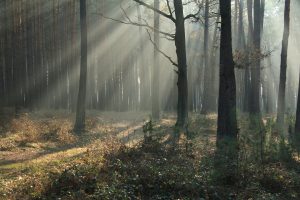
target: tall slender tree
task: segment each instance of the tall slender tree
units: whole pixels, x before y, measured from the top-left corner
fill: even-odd
[[[139,76],[142,81],[140,83],[140,98],[139,96],[140,104],[140,110],[148,109],[147,108],[147,97],[148,91],[146,86],[147,86],[146,82],[147,84],[146,78],[147,80],[146,72],[145,67],[146,69],[146,62],[144,50],[145,47],[143,37],[144,34],[143,29],[140,25],[138,28],[139,28]],[[140,4],[136,3],[138,19],[138,23],[141,24],[142,22],[142,16],[141,11]]]
[[[249,108],[250,114],[256,118],[256,117],[260,118],[260,83],[261,85],[260,76],[260,69],[261,71],[260,64],[260,60],[256,59],[254,64],[255,65],[251,67],[251,91]],[[260,54],[261,46],[260,48],[261,42],[261,0],[254,0],[254,23],[253,40],[253,44],[255,52],[259,52]]]
[[[240,0],[239,4],[239,8],[238,25],[238,32],[239,32],[237,41],[237,45],[238,49],[244,51],[246,47],[245,35],[244,26],[244,0]]]
[[[183,7],[182,0],[174,0],[174,4],[176,21],[175,23],[176,25],[175,42],[177,58],[178,62],[178,80],[177,84],[178,90],[178,96],[177,117],[177,122],[176,124],[180,127],[185,125],[187,121],[188,115],[188,100],[187,73],[187,69],[186,50],[185,31],[185,27],[184,20],[185,22],[183,11]]]
[[[239,34],[237,36],[237,50],[242,53],[245,54],[246,50],[245,29],[244,31],[244,0],[240,0],[239,3],[238,8],[239,12],[238,19],[238,32]],[[238,98],[237,99],[237,106],[242,110],[244,110],[245,106],[245,91],[246,87],[244,84],[240,84],[238,85],[237,94]],[[244,79],[246,75],[244,75],[250,71],[246,69],[244,70],[236,70],[236,75],[239,82],[240,83],[245,82],[243,83],[248,84],[248,80],[247,83]]]
[[[248,28],[247,47],[246,49],[247,59],[250,59],[250,55],[251,49],[253,49],[253,7],[253,0],[247,0],[247,8],[248,24]],[[243,109],[246,113],[247,112],[250,110],[251,103],[252,103],[250,99],[251,87],[251,81],[250,74],[250,70],[248,65],[245,66],[244,83],[244,104]]]
[[[81,39],[81,53],[80,68],[80,72],[79,89],[77,102],[76,119],[74,127],[74,131],[78,133],[81,133],[85,128],[85,115],[86,95],[86,91],[87,71],[87,30],[86,9],[86,0],[80,0],[80,19]]]
[[[233,56],[232,49],[232,42],[231,19],[231,0],[219,0],[220,5],[221,23],[221,33],[220,56],[220,73],[219,92],[218,109],[217,146],[223,139],[231,139],[235,141],[237,138],[237,132],[236,105],[236,86],[235,77]]]
[[[152,74],[152,99],[152,117],[155,119],[159,119],[160,115],[159,102],[159,78],[160,80],[159,73],[159,53],[157,49],[155,47],[154,50],[154,62]],[[160,15],[156,12],[154,10],[154,29],[159,30],[160,28]],[[154,43],[156,44],[157,48],[160,48],[160,37],[158,32],[156,30],[154,33]],[[160,4],[159,0],[154,0],[154,8],[159,10]]]
[[[0,45],[0,85],[0,113],[2,108],[5,104],[6,89],[6,85],[5,78],[6,78],[5,73],[6,69],[5,65],[5,61],[4,46],[6,42],[5,39],[5,17],[5,11],[0,14],[0,22],[1,20],[0,29],[0,38],[1,36]],[[1,1],[0,3],[1,7],[5,9],[5,1]]]
[[[212,95],[209,97],[213,98],[211,100],[211,107],[213,111],[217,111],[217,107],[218,103],[217,101],[218,91],[218,85],[216,80],[218,80],[218,75],[217,71],[218,69],[217,65],[218,65],[217,59],[219,54],[219,37],[220,39],[219,26],[220,14],[218,14],[216,18],[216,21],[214,29],[213,38],[211,46],[210,53],[209,58],[210,56],[209,63],[210,67],[211,65],[211,70],[212,70],[210,74],[211,75],[211,79],[210,81],[211,87],[210,85]]]
[[[296,114],[295,129],[295,133],[296,137],[298,140],[298,142],[300,142],[299,138],[300,140],[300,73],[299,75],[298,91],[297,107]]]
[[[285,101],[286,81],[287,61],[288,43],[290,31],[290,0],[285,0],[284,21],[284,30],[282,42],[281,60],[280,69],[280,75],[279,90],[278,97],[277,118],[277,123],[278,127],[283,127],[284,121],[285,105]]]
[[[212,105],[212,92],[211,87],[212,83],[209,81],[211,81],[211,77],[210,74],[212,70],[211,69],[212,66],[209,66],[208,64],[209,60],[208,55],[208,47],[209,27],[209,0],[206,0],[205,3],[204,28],[204,47],[203,51],[204,57],[203,55],[204,63],[204,82],[203,99],[203,103],[201,112],[202,114],[206,114],[209,112],[213,111]]]

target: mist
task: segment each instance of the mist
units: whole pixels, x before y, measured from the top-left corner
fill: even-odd
[[[294,171],[299,177],[300,100],[298,96],[300,81],[300,41],[300,2],[296,0],[47,0],[1,0],[0,5],[0,169],[13,170],[16,165],[31,164],[36,159],[47,165],[42,156],[52,161],[63,162],[65,172],[59,170],[56,179],[62,182],[55,182],[47,175],[48,185],[42,181],[43,189],[32,186],[39,199],[53,195],[56,199],[68,196],[59,189],[69,169],[67,165],[76,166],[77,161],[94,172],[82,170],[85,178],[75,175],[84,185],[93,185],[92,189],[77,185],[66,189],[74,200],[78,190],[83,199],[121,199],[127,195],[129,199],[197,199],[258,199],[276,193],[279,199],[299,199],[299,183],[292,178]],[[0,196],[9,199],[19,199],[25,194],[28,199],[33,199],[33,193],[21,193],[24,188],[10,185]],[[269,170],[291,182],[291,186],[267,173]],[[204,189],[200,191],[185,185],[185,179]],[[178,168],[180,182],[168,169]],[[12,181],[6,173],[0,184]],[[249,196],[251,183],[259,188]],[[148,163],[152,171],[144,166],[143,162]],[[18,188],[16,195],[8,192]],[[95,162],[101,162],[104,166],[95,166]],[[119,183],[110,177],[121,178]],[[137,157],[138,165],[131,165]],[[127,163],[116,167],[116,162]],[[69,161],[54,158],[62,156]],[[57,165],[42,172],[54,170]],[[81,174],[81,168],[73,170]],[[89,157],[94,151],[98,154]]]

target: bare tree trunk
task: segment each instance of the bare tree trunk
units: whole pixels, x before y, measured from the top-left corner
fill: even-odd
[[[204,19],[205,17],[204,28],[204,53],[203,51],[204,57],[203,55],[204,63],[204,80],[203,103],[201,111],[201,114],[206,114],[213,111],[212,104],[211,100],[212,100],[211,94],[212,96],[211,83],[211,78],[210,74],[211,72],[210,68],[213,67],[208,65],[209,58],[208,57],[208,45],[209,25],[209,0],[206,0],[205,3],[205,14]]]
[[[238,31],[238,8],[239,0],[234,0],[234,10],[233,25],[233,38],[237,38],[239,34]],[[234,39],[233,42],[233,49],[235,50],[237,47],[237,40]]]
[[[160,117],[159,98],[159,73],[160,75],[159,70],[160,66],[159,65],[159,53],[155,47],[154,49],[154,62],[152,74],[152,99],[152,117],[155,119],[159,119]],[[159,30],[160,26],[160,14],[154,11],[154,29]],[[159,49],[160,46],[160,42],[159,33],[155,31],[154,34],[154,42]],[[154,0],[154,7],[155,9],[159,9],[160,4],[159,0]]]
[[[275,84],[275,80],[274,73],[272,67],[272,61],[270,55],[267,59],[267,71],[265,72],[266,76],[266,83],[265,90],[266,95],[265,104],[265,110],[267,114],[271,114],[274,112],[275,104],[275,100],[274,98],[275,94],[274,85],[276,85],[278,84]]]
[[[13,84],[12,75],[11,70],[12,72],[12,67],[11,42],[10,43],[11,39],[9,32],[12,29],[8,28],[10,23],[9,18],[10,4],[8,0],[6,0],[4,1],[5,17],[5,27],[7,27],[5,30],[5,45],[4,49],[5,57],[5,69],[6,79],[7,91],[7,95],[5,101],[6,106],[9,106],[12,100],[13,92]]]
[[[251,85],[250,106],[250,110],[249,110],[251,115],[256,117],[256,116],[260,117],[260,83],[261,85],[260,76],[260,60],[257,58],[255,62],[253,67],[251,69]],[[261,38],[261,6],[260,1],[262,0],[254,0],[254,30],[253,34],[254,44],[255,51],[260,52]]]
[[[281,58],[280,73],[280,78],[279,89],[278,98],[277,117],[277,123],[278,127],[283,127],[284,123],[285,104],[285,100],[286,80],[287,60],[288,42],[289,37],[290,21],[290,0],[285,0],[284,22],[284,30],[282,44]]]
[[[261,16],[260,22],[261,20],[261,33],[263,33],[264,25],[264,20],[265,6],[265,0],[261,0],[261,10],[260,11],[261,15],[260,18]]]
[[[86,91],[87,71],[87,31],[86,10],[86,0],[80,0],[80,10],[81,40],[81,58],[80,75],[79,88],[77,104],[76,119],[76,121],[74,127],[74,131],[78,133],[81,133],[85,128],[85,113],[86,95]]]
[[[247,45],[246,52],[249,60],[251,50],[253,49],[253,0],[247,0],[247,7],[248,25],[248,32]],[[251,103],[250,99],[251,87],[250,74],[250,70],[248,65],[246,65],[244,77],[244,111],[247,112],[250,110]]]
[[[239,34],[238,35],[238,49],[242,50],[244,51],[246,47],[245,35],[244,26],[244,11],[243,13],[244,9],[244,0],[240,0],[239,9],[239,15],[238,30]]]
[[[237,130],[236,107],[236,85],[235,78],[233,57],[232,50],[232,44],[231,21],[231,0],[220,0],[220,11],[222,23],[221,24],[221,33],[220,56],[220,75],[219,91],[218,112],[218,116],[217,141],[217,145],[224,139],[232,139],[235,141],[237,138]]]
[[[174,4],[176,20],[176,28],[175,39],[176,51],[178,62],[178,80],[177,84],[178,90],[178,95],[177,116],[177,120],[176,125],[180,127],[184,127],[186,124],[188,116],[188,101],[187,68],[186,52],[185,31],[184,18],[183,11],[183,7],[182,0],[174,0]]]
[[[4,26],[5,22],[5,12],[1,12],[0,15],[0,23],[1,21],[0,28],[0,114],[3,107],[4,107],[5,99],[5,62],[4,49],[5,39],[4,34],[5,36],[5,30]],[[5,8],[5,1],[1,1],[0,3],[1,7]]]
[[[75,72],[77,71],[76,66],[76,53],[77,51],[75,47],[76,41],[76,25],[77,27],[76,18],[76,0],[72,0],[71,3],[72,8],[71,19],[72,23],[71,28],[71,46],[72,50],[71,57],[71,64],[70,62],[71,68],[71,72],[72,72],[70,76],[70,108],[72,112],[75,112],[76,106],[76,88],[74,85],[77,73]]]
[[[296,114],[295,129],[295,134],[297,139],[300,139],[300,74],[299,77],[298,92],[297,107]]]
[[[13,6],[14,10],[13,15],[13,22],[14,26],[13,35],[14,40],[13,44],[14,48],[13,72],[14,91],[14,99],[15,115],[17,116],[19,113],[21,106],[22,98],[21,100],[22,93],[22,89],[21,76],[22,78],[21,69],[21,36],[21,24],[17,21],[21,19],[21,13],[19,12],[20,8],[20,2],[14,2]]]
[[[209,60],[209,66],[211,66],[210,81],[211,87],[210,85],[211,91],[211,97],[210,101],[212,111],[215,112],[217,111],[218,88],[217,81],[217,75],[218,77],[217,68],[216,61],[217,61],[219,45],[219,24],[220,16],[219,13],[216,19],[216,22],[214,30],[212,43],[210,51]]]
[[[140,84],[140,109],[143,110],[145,109],[146,105],[147,96],[146,81],[145,67],[146,67],[144,51],[143,32],[143,30],[141,26],[139,26],[139,62],[139,68]],[[137,2],[137,6],[138,22],[140,24],[142,24],[142,18],[141,13],[140,6]]]
[[[238,8],[239,12],[238,19],[238,28],[237,41],[237,45],[236,49],[240,52],[244,54],[246,49],[245,33],[244,28],[244,17],[243,19],[244,13],[244,0],[240,0],[239,3]],[[243,81],[244,83],[245,73],[247,71],[236,69],[236,73],[237,89],[237,107],[242,110],[244,109],[245,85],[244,87]]]

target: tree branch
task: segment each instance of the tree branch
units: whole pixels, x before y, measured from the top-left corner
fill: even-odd
[[[167,14],[161,11],[160,10],[153,7],[147,4],[140,0],[132,0],[140,4],[141,5],[145,6],[147,8],[152,10],[165,17],[169,19],[175,23],[176,23],[176,21],[174,17],[173,18],[172,14]]]
[[[166,0],[167,5],[169,12],[169,13],[172,17],[172,18],[176,19],[173,17],[173,12],[171,8],[169,0]]]
[[[201,10],[202,6],[198,6],[198,11],[196,13],[187,15],[184,19],[184,20],[188,20],[189,19],[194,18],[195,21],[199,21],[200,19],[199,15]]]
[[[185,17],[184,20],[188,20],[189,19],[194,18],[195,21],[199,21],[200,18],[197,16],[198,13],[194,14],[190,14]]]
[[[150,33],[148,29],[147,30],[147,31],[150,41],[153,45],[156,50],[160,53],[172,63],[172,65],[178,68],[178,65],[175,61],[171,60],[173,59],[161,50],[159,48],[155,42],[153,41]]]
[[[122,11],[125,16],[125,18],[129,21],[124,21],[106,16],[102,14],[104,13],[96,13],[94,14],[98,14],[104,18],[120,23],[128,25],[138,26],[140,27],[144,27],[150,29],[155,32],[157,32],[163,35],[165,35],[168,40],[174,40],[175,36],[175,34],[168,33],[154,28],[154,27],[149,25],[148,23],[142,24],[132,21],[122,6],[120,6],[120,7]]]

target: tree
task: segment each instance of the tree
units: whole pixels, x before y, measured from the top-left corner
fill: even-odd
[[[248,36],[247,41],[246,54],[249,61],[250,53],[250,52],[253,47],[252,48],[253,42],[253,0],[247,0],[247,7],[248,25]],[[251,89],[250,74],[250,70],[248,65],[245,66],[244,83],[244,104],[243,109],[246,113],[247,112],[250,110],[251,103],[250,98]]]
[[[217,145],[225,139],[231,139],[236,141],[237,137],[237,132],[236,105],[236,86],[235,77],[233,56],[232,49],[232,42],[231,19],[231,0],[220,0],[221,28],[220,58],[220,70],[219,95],[218,105],[217,140]]]
[[[140,110],[142,110],[147,109],[148,105],[147,96],[149,96],[149,91],[147,88],[148,79],[146,78],[150,77],[146,75],[146,68],[147,64],[146,63],[144,45],[143,35],[143,30],[142,26],[139,26],[139,58],[140,56],[139,65],[139,75],[142,81],[140,83]],[[142,24],[142,16],[140,6],[137,2],[136,7],[137,7],[138,23],[141,24]]]
[[[178,62],[178,80],[177,84],[178,90],[178,96],[177,117],[177,123],[176,121],[177,126],[182,127],[185,125],[188,117],[188,97],[187,76],[187,68],[186,51],[185,32],[185,28],[184,21],[182,0],[174,0],[174,4],[176,20],[175,24],[176,24],[175,42],[177,58]]]
[[[213,111],[213,103],[212,98],[213,100],[211,87],[212,86],[211,79],[211,75],[210,77],[211,72],[210,68],[213,66],[209,66],[208,61],[209,63],[208,52],[208,46],[209,26],[209,0],[206,0],[205,3],[204,30],[204,57],[203,55],[204,63],[204,83],[203,100],[203,104],[201,112],[202,114],[206,114]]]
[[[209,92],[213,93],[210,95],[211,101],[210,103],[212,111],[217,111],[217,102],[218,96],[217,98],[218,92],[217,78],[218,74],[217,71],[217,67],[218,61],[217,63],[219,44],[219,36],[220,38],[219,29],[219,22],[220,18],[219,9],[217,14],[216,21],[214,29],[213,37],[211,46],[209,58],[209,66],[211,66],[210,81],[210,85],[211,91]]]
[[[81,133],[85,128],[85,113],[86,95],[86,91],[87,71],[87,31],[86,10],[86,0],[80,0],[80,19],[81,39],[81,53],[80,72],[79,89],[77,102],[76,119],[74,127],[74,131],[78,133]]]
[[[251,92],[249,104],[249,110],[251,115],[255,117],[259,116],[260,119],[260,82],[261,84],[260,77],[260,59],[256,59],[254,65],[251,69]],[[253,38],[253,42],[254,50],[258,52],[260,52],[261,38],[261,0],[254,0],[254,21]]]
[[[245,111],[247,107],[246,106],[248,102],[248,98],[245,93],[248,93],[249,83],[249,69],[247,65],[244,70],[240,72],[240,70],[237,70],[237,73],[238,79],[240,83],[244,82],[244,84],[239,84],[238,90],[239,94],[238,99],[238,103],[237,103],[241,109]],[[238,19],[238,33],[239,33],[237,37],[237,50],[241,53],[247,55],[246,50],[247,52],[246,45],[245,33],[244,26],[244,0],[240,0],[239,3],[238,8],[239,12]]]
[[[178,90],[177,115],[177,120],[176,125],[179,127],[184,127],[186,124],[188,116],[188,94],[187,71],[186,47],[185,34],[185,20],[192,18],[197,18],[196,15],[191,14],[184,17],[183,10],[183,5],[182,0],[174,0],[173,3],[174,7],[175,17],[173,16],[173,12],[170,6],[169,0],[167,0],[167,6],[170,14],[168,14],[162,11],[151,6],[140,0],[132,0],[154,11],[168,19],[172,21],[175,25],[176,30],[174,35],[172,34],[165,33],[168,37],[174,39],[175,41],[177,60],[176,64],[169,56],[168,58],[172,63],[172,64],[178,68],[176,72],[178,76],[177,86]],[[155,32],[156,31],[162,32],[153,28]],[[154,44],[156,47],[157,49],[157,44]]]
[[[278,98],[277,117],[277,123],[278,127],[283,127],[284,123],[285,104],[285,100],[286,80],[287,60],[288,42],[289,37],[290,21],[290,0],[285,0],[284,20],[284,30],[282,42],[281,60],[280,69],[280,76],[279,89]]]
[[[238,33],[239,31],[237,42],[238,49],[244,51],[246,47],[245,35],[244,26],[244,0],[240,0],[239,4],[239,8],[238,25]]]
[[[155,119],[159,119],[160,115],[159,102],[159,59],[159,53],[155,47],[154,49],[154,62],[152,74],[152,99],[152,117]],[[159,30],[160,28],[160,15],[156,12],[154,10],[154,29]],[[156,44],[157,48],[160,48],[160,37],[158,32],[156,30],[154,33],[154,43]],[[154,8],[159,10],[160,4],[159,0],[154,0]]]
[[[1,21],[0,28],[0,38],[1,36],[0,43],[0,114],[1,112],[3,107],[5,102],[4,103],[5,97],[5,67],[4,62],[5,64],[4,50],[3,45],[5,42],[4,36],[5,34],[3,26],[5,19],[5,12],[2,12],[0,15],[0,23]],[[0,5],[4,7],[6,5],[4,4],[3,6],[3,0],[0,4]]]
[[[296,137],[298,140],[298,142],[300,142],[299,138],[300,140],[300,74],[299,76],[298,92],[297,108],[296,113],[295,128],[295,133]]]
[[[5,0],[3,3],[4,3],[3,7],[5,8],[4,19],[4,24],[6,28],[5,31],[4,36],[5,42],[4,47],[5,61],[4,59],[5,68],[6,88],[7,89],[5,102],[6,106],[10,105],[10,103],[13,99],[13,89],[14,91],[12,76],[12,72],[11,74],[12,68],[12,60],[11,41],[11,37],[9,33],[11,29],[11,27],[9,17],[10,7],[10,3]]]

